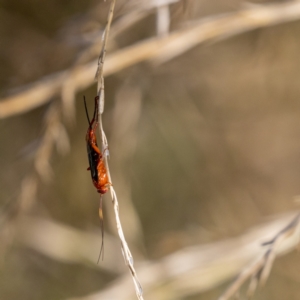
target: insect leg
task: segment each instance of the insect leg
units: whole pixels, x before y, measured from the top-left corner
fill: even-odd
[[[102,261],[104,258],[104,227],[103,216],[102,195],[100,195],[99,210],[100,223],[101,229],[102,239],[101,246],[97,263],[98,264],[100,260],[100,259],[102,255]]]

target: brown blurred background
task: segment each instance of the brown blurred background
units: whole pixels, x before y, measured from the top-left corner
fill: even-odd
[[[106,101],[103,121],[109,144],[111,174],[120,204],[120,214],[126,236],[137,265],[145,261],[157,261],[179,250],[190,246],[206,244],[239,236],[271,216],[297,209],[295,198],[300,192],[300,55],[300,22],[295,21],[257,29],[197,46],[163,64],[154,64],[148,61],[137,64],[107,77],[105,89]],[[105,289],[122,275],[130,277],[123,262],[116,232],[112,205],[109,196],[105,195],[105,227],[106,231],[105,260],[96,265],[101,239],[97,214],[98,196],[86,169],[88,164],[85,141],[87,122],[82,101],[83,95],[87,97],[91,114],[97,85],[93,84],[89,88],[76,93],[76,115],[72,123],[62,110],[60,96],[53,97],[45,104],[24,113],[0,119],[0,167],[1,235],[0,300],[74,299]],[[86,58],[81,54],[101,37],[110,2],[94,1],[28,1],[0,0],[0,97],[19,92],[20,87],[62,70],[71,68],[81,59],[83,63],[95,59],[100,50],[99,44],[96,52]],[[258,291],[254,299],[300,299],[299,258],[294,252],[276,260],[274,268],[265,288]],[[215,1],[189,0],[170,5],[171,21],[170,31],[174,31],[205,17],[234,12],[245,8],[246,3],[237,0]],[[155,8],[126,30],[112,37],[107,54],[150,37],[156,37],[156,11]],[[59,136],[62,141],[52,144],[50,153],[45,156],[50,166],[44,177],[35,170],[36,156],[45,140],[50,110],[54,107],[66,136]],[[79,247],[83,244],[91,251],[89,259],[77,257],[75,242],[66,250],[60,244],[68,244],[68,240],[58,241],[42,225],[42,220],[50,220],[61,229],[58,224],[82,234]],[[181,296],[170,296],[167,289],[148,299],[217,299],[229,282],[205,291],[187,292]],[[143,5],[148,1],[120,1],[116,6],[115,21]],[[30,233],[28,224],[41,229],[44,235],[38,236]],[[34,249],[25,241],[27,237],[42,245]],[[258,7],[269,1],[254,1],[251,5]],[[109,265],[114,259],[119,269]],[[86,235],[93,234],[91,245]],[[28,204],[19,204],[25,198]]]

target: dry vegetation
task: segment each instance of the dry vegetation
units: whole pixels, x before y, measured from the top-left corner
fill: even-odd
[[[258,1],[247,3],[237,0],[216,1],[194,0],[129,1],[117,0],[104,66],[105,86],[105,111],[102,118],[109,146],[110,157],[109,162],[114,188],[119,197],[120,215],[125,235],[133,254],[138,275],[143,286],[145,299],[215,299],[226,300],[239,293],[243,296],[255,293],[254,299],[299,299],[299,258],[292,251],[298,246],[299,230],[298,204],[300,169],[300,63],[299,59],[300,39],[300,1]],[[0,299],[82,299],[135,299],[135,291],[122,257],[110,197],[105,195],[105,261],[96,266],[101,241],[97,211],[99,198],[90,181],[84,138],[87,127],[82,100],[83,93],[91,104],[97,89],[94,78],[110,1],[73,1],[69,4],[60,1],[26,2],[0,0],[0,64],[0,133],[1,267]],[[102,83],[100,75],[98,82],[98,90]],[[123,250],[128,246],[123,240]],[[263,289],[256,287],[266,283]]]

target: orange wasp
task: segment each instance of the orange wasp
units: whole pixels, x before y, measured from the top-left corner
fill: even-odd
[[[103,239],[104,234],[103,227],[103,220],[102,199],[102,195],[106,193],[108,189],[111,184],[109,181],[106,168],[104,162],[102,153],[97,144],[96,130],[98,126],[99,122],[98,117],[99,97],[97,95],[95,98],[95,104],[93,117],[91,121],[90,121],[87,108],[85,97],[84,98],[84,103],[87,117],[89,124],[86,136],[87,149],[89,164],[88,170],[90,170],[93,183],[97,190],[101,194],[100,198],[99,211],[99,215],[101,223],[102,237],[102,242],[98,262],[103,252],[103,248],[104,244]]]

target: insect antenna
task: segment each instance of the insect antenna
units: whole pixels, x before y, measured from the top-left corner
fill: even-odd
[[[88,112],[86,102],[85,95],[84,98],[84,102],[86,114],[89,124],[90,128],[91,126],[91,122],[90,121]]]
[[[96,96],[95,99],[95,105],[94,109],[93,120],[97,120],[95,121],[98,122],[98,117],[99,101],[99,96]]]
[[[102,261],[104,258],[104,223],[103,216],[102,199],[102,195],[100,195],[99,212],[100,221],[101,231],[102,239],[101,246],[98,258],[97,265],[99,262],[102,255]]]

